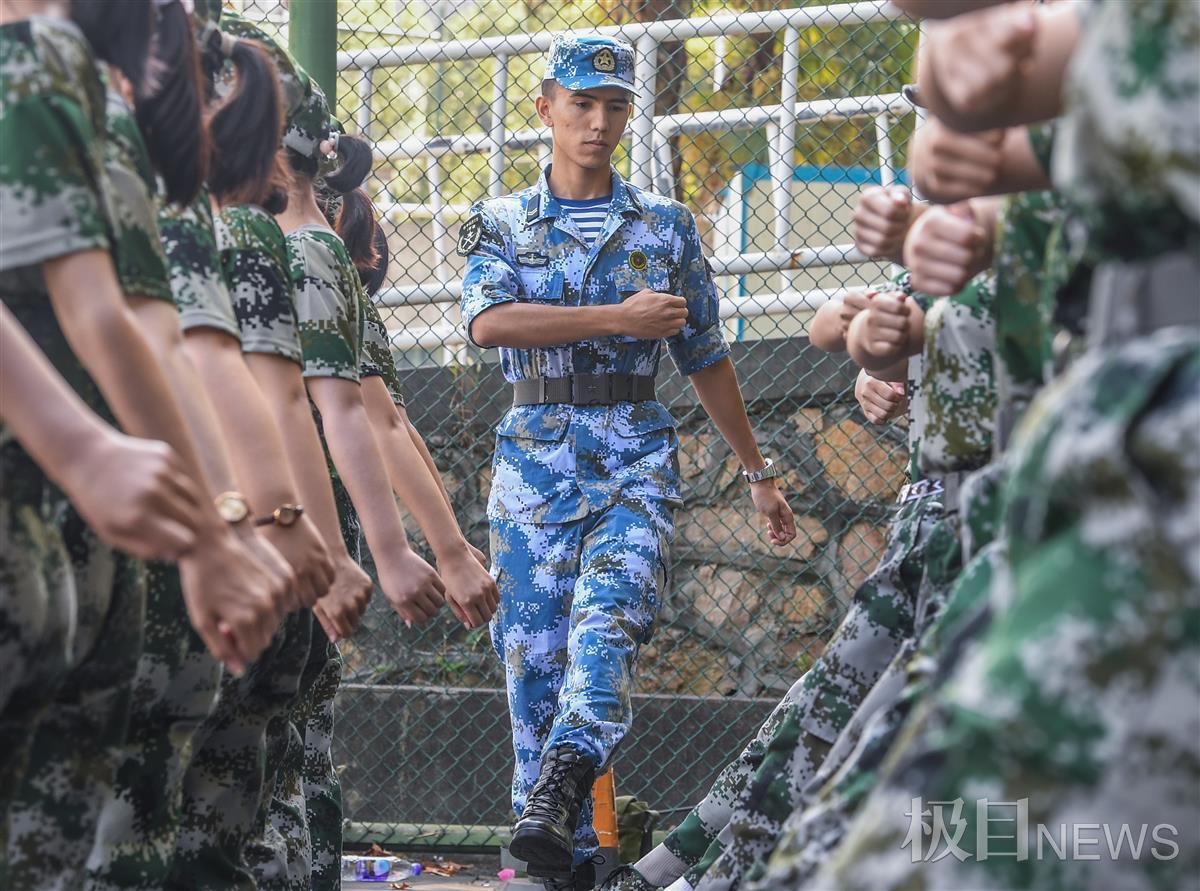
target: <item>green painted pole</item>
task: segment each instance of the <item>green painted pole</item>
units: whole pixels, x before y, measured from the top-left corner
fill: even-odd
[[[320,85],[325,92],[331,108],[336,108],[337,78],[336,62],[337,44],[337,0],[291,0],[289,7],[289,49],[303,67]]]

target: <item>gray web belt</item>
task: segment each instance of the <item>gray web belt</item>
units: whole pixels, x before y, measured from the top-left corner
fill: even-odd
[[[610,405],[622,402],[652,401],[656,398],[655,377],[615,373],[577,374],[559,378],[541,377],[515,382],[513,405],[549,404],[594,405]]]

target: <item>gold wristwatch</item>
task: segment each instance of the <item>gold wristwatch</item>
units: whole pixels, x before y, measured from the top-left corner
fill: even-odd
[[[226,491],[214,497],[214,504],[221,519],[232,525],[240,523],[250,515],[250,506],[245,496],[239,492],[233,491]]]
[[[279,506],[269,515],[254,520],[254,526],[259,527],[271,525],[276,525],[286,528],[295,524],[304,512],[303,506],[298,504],[284,503]]]

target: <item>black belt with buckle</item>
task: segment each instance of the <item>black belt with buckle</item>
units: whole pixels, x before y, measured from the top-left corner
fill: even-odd
[[[513,405],[549,404],[596,405],[610,405],[622,402],[650,401],[656,399],[655,378],[651,376],[616,373],[577,374],[559,378],[541,377],[515,382]]]

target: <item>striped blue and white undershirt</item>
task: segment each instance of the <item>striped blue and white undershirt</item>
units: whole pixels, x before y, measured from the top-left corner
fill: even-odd
[[[602,231],[611,202],[611,196],[605,196],[600,198],[583,200],[571,200],[560,198],[555,199],[563,210],[575,223],[586,244],[590,247]]]

